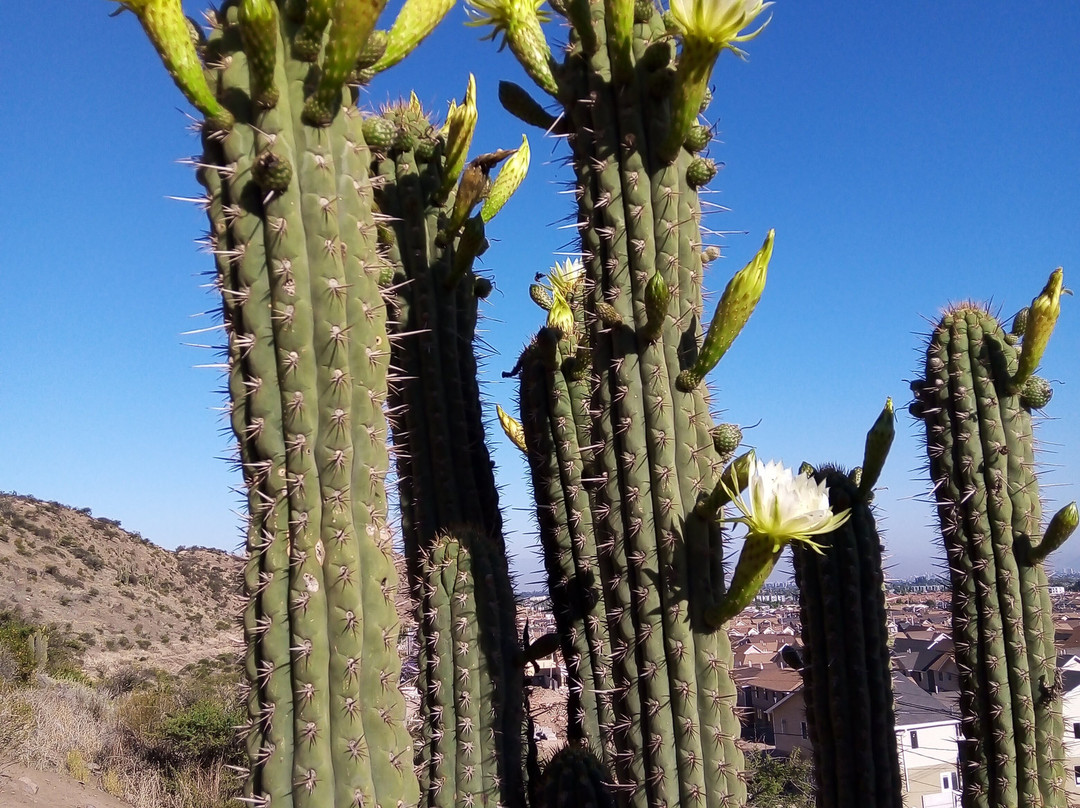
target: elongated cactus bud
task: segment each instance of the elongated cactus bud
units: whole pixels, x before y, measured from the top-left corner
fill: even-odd
[[[1074,501],[1060,509],[1054,516],[1047,527],[1041,542],[1027,553],[1028,563],[1041,563],[1053,552],[1060,548],[1071,536],[1076,530],[1080,521],[1080,513],[1078,513],[1077,503]]]
[[[1060,311],[1060,296],[1062,292],[1063,270],[1059,267],[1052,272],[1043,290],[1032,302],[1029,308],[1022,347],[1019,354],[1017,370],[1012,379],[1013,387],[1020,387],[1033,374],[1041,359],[1054,328]]]
[[[547,327],[558,331],[563,339],[572,339],[574,334],[574,318],[573,313],[568,303],[561,293],[555,291],[552,296],[554,301],[548,312]]]
[[[180,0],[118,0],[122,6],[130,10],[135,14],[174,82],[192,105],[205,115],[212,128],[227,129],[233,125],[233,116],[218,102],[209,86],[190,34],[187,20],[182,9]]]
[[[516,83],[507,81],[499,81],[499,99],[504,108],[513,115],[525,123],[535,126],[547,131],[553,128],[557,120],[554,115],[547,112],[526,90]]]
[[[677,381],[678,387],[685,392],[693,390],[718,363],[739,334],[753,312],[764,290],[768,266],[773,250],[774,230],[770,230],[762,246],[752,260],[732,278],[725,289],[703,341],[697,360],[692,367],[679,374]]]
[[[390,28],[384,53],[371,67],[374,73],[381,72],[395,65],[408,55],[439,23],[454,5],[454,0],[406,0]]]
[[[647,318],[644,334],[647,341],[652,342],[659,338],[667,313],[671,297],[671,293],[668,285],[660,272],[656,270],[648,281],[645,291],[645,306]]]
[[[501,406],[497,405],[496,408],[499,422],[506,436],[523,452],[527,451],[525,443],[524,431],[520,422],[504,410]]]
[[[372,32],[387,0],[335,0],[330,30],[328,36],[318,85],[305,103],[302,119],[311,125],[324,127],[329,125],[341,106],[341,89],[354,69],[359,55]]]
[[[605,12],[604,18],[607,29],[608,48],[612,63],[613,76],[616,81],[625,81],[632,75],[632,48],[635,5],[635,0],[604,0]]]
[[[461,105],[452,102],[444,129],[446,141],[442,194],[448,194],[457,182],[465,166],[467,154],[471,143],[477,122],[476,91],[475,77],[470,73],[465,97]]]
[[[496,215],[515,192],[527,174],[530,161],[530,149],[527,137],[523,135],[521,146],[508,158],[493,182],[489,193],[482,206],[480,215],[484,222],[488,222]]]
[[[271,108],[277,104],[279,92],[274,80],[278,30],[276,6],[271,0],[241,0],[238,9],[241,39],[249,67],[251,89],[250,96],[253,103],[260,108]]]
[[[891,397],[888,397],[884,408],[867,435],[865,444],[864,457],[859,480],[857,484],[859,495],[868,499],[877,482],[895,436],[895,415]]]
[[[545,0],[468,0],[469,10],[474,18],[468,24],[473,27],[491,25],[493,30],[482,39],[493,39],[501,33],[507,45],[530,77],[543,89],[552,95],[557,95],[558,87],[551,69],[551,53],[540,24],[550,19],[549,14],[539,11]]]

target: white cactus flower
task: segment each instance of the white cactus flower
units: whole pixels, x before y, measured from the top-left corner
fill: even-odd
[[[828,490],[824,482],[817,483],[809,476],[797,473],[774,461],[764,464],[755,457],[750,464],[747,488],[745,497],[736,490],[725,489],[742,515],[726,520],[747,525],[750,537],[771,539],[775,552],[791,541],[800,541],[820,552],[824,547],[809,537],[831,532],[845,523],[851,514],[848,509],[834,515],[829,505]]]
[[[553,291],[558,292],[567,300],[571,298],[584,278],[584,269],[583,262],[578,258],[568,259],[561,264],[557,261],[548,274],[548,279]]]
[[[684,38],[712,45],[717,51],[727,48],[742,56],[746,55],[733,44],[754,39],[765,27],[769,20],[750,33],[739,34],[773,3],[760,0],[671,0],[670,11]]]

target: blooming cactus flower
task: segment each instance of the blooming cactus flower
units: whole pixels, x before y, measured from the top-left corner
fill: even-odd
[[[733,43],[748,41],[756,37],[768,24],[768,20],[752,32],[740,35],[741,31],[749,26],[772,3],[759,0],[671,0],[670,11],[684,38],[711,44],[717,51],[727,48],[744,55]]]
[[[741,485],[724,488],[742,515],[726,520],[747,525],[748,531],[729,589],[721,602],[706,610],[706,620],[716,628],[736,615],[752,601],[777,563],[785,545],[793,541],[801,541],[821,553],[825,547],[810,537],[831,532],[845,523],[850,515],[847,509],[835,515],[830,507],[826,484],[803,474],[798,474],[776,462],[763,463],[755,457],[749,465],[748,479],[745,494],[740,493]]]
[[[791,541],[800,541],[820,550],[821,546],[809,537],[830,532],[843,524],[848,518],[848,510],[834,515],[829,504],[827,487],[824,482],[815,482],[811,477],[793,472],[774,460],[766,464],[755,458],[749,469],[749,480],[745,497],[732,491],[732,501],[743,515],[729,521],[745,524],[753,537],[770,540],[776,549]]]

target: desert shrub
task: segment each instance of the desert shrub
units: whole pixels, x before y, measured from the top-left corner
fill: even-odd
[[[125,694],[130,693],[151,680],[151,675],[148,671],[129,665],[122,667],[103,678],[98,687],[113,699]]]
[[[239,740],[235,727],[242,723],[245,717],[238,707],[215,700],[204,699],[173,713],[162,721],[160,734],[172,755],[179,763],[192,762],[210,763],[216,760],[221,760],[231,763],[239,763],[243,756],[243,747]]]

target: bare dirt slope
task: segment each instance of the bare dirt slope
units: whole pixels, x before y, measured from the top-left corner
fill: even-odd
[[[31,808],[37,806],[44,808],[130,808],[130,804],[61,773],[38,771],[15,765],[2,765],[0,769],[0,808]]]
[[[155,546],[140,535],[123,530],[117,521],[94,517],[88,509],[79,510],[14,494],[0,494],[0,610],[15,609],[33,623],[56,624],[69,630],[86,646],[83,666],[89,673],[106,672],[127,663],[138,663],[174,672],[199,659],[235,652],[240,636],[237,620],[243,559],[219,550],[203,548],[181,548],[174,552]]]

